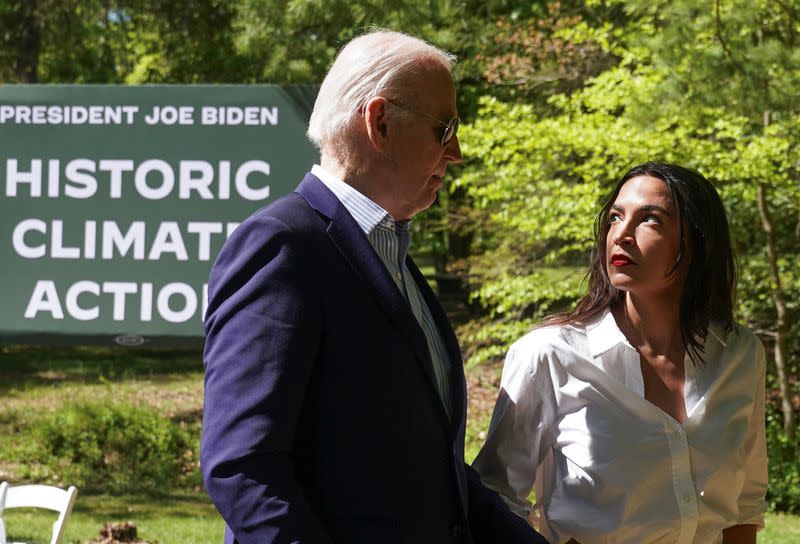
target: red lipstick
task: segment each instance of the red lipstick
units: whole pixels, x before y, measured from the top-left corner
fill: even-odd
[[[635,262],[627,256],[623,254],[613,254],[609,261],[612,266],[619,267],[623,267],[628,265],[635,264]]]

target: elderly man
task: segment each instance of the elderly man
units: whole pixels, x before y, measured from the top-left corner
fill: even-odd
[[[224,542],[255,543],[430,544],[546,542],[484,486],[463,459],[466,407],[465,383],[457,341],[441,307],[408,253],[410,218],[433,203],[449,164],[460,160],[455,88],[450,72],[452,57],[420,40],[396,32],[378,31],[354,39],[341,51],[321,87],[310,122],[308,135],[321,149],[321,160],[292,193],[259,211],[239,226],[222,250],[211,272],[207,321],[205,400],[201,460],[207,490],[228,525]]]

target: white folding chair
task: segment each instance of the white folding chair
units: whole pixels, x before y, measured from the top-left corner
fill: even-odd
[[[10,486],[3,481],[0,485],[0,544],[16,544],[14,543],[6,543],[6,534],[2,518],[4,510],[14,508],[41,508],[55,511],[59,513],[59,517],[53,525],[52,536],[50,544],[58,544],[63,536],[65,531],[66,521],[71,512],[77,496],[77,488],[71,486],[66,490],[46,485],[28,485]]]

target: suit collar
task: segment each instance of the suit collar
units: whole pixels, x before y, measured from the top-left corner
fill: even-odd
[[[370,232],[381,222],[391,217],[386,210],[368,197],[318,165],[314,165],[311,172],[329,189],[335,194],[337,198],[347,209],[364,232],[369,236]]]
[[[330,219],[334,216],[341,203],[333,192],[327,187],[313,174],[307,173],[301,182],[294,191],[299,194],[318,212]]]

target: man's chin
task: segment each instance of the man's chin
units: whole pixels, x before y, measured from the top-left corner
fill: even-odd
[[[420,199],[418,204],[417,209],[412,216],[424,211],[428,209],[433,205],[436,200],[438,192],[434,191],[428,198],[424,199]]]
[[[442,189],[444,180],[441,178],[434,177],[432,176],[429,180],[426,191],[429,195],[431,205],[435,200],[437,196],[439,191]]]

